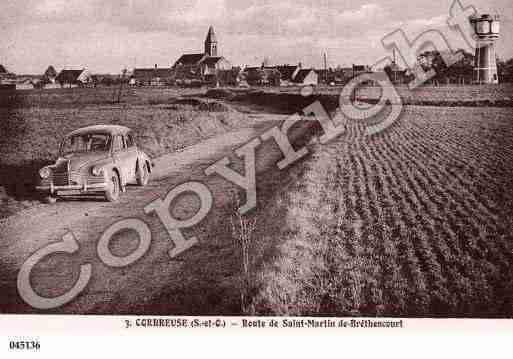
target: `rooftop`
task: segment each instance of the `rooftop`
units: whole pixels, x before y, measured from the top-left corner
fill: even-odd
[[[208,32],[206,39],[206,42],[217,42],[217,41],[213,26],[210,26]]]
[[[205,56],[205,54],[203,53],[198,53],[196,54],[184,54],[177,60],[175,65],[179,64],[186,65],[195,65],[199,63]]]
[[[311,69],[300,69],[297,74],[294,78],[293,81],[296,82],[303,82],[310,72],[315,71]]]
[[[112,135],[119,134],[125,134],[131,131],[128,127],[116,125],[94,125],[75,130],[68,134],[66,137],[85,134],[90,133],[107,133]]]
[[[82,70],[62,70],[59,74],[56,79],[58,82],[65,83],[72,83],[76,82],[79,77],[84,71],[84,69],[80,69]]]
[[[174,73],[172,69],[168,68],[137,68],[139,69],[134,69],[133,74],[133,78],[139,78],[137,79],[146,78],[165,78],[172,77]]]

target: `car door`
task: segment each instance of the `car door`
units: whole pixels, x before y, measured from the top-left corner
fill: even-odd
[[[138,156],[138,152],[136,144],[133,138],[133,136],[129,131],[124,137],[126,151],[127,161],[127,175],[129,183],[136,183],[136,168]]]
[[[113,154],[114,162],[120,173],[121,180],[124,185],[131,182],[130,175],[131,177],[130,170],[130,155],[128,152],[122,135],[118,134],[113,137]]]

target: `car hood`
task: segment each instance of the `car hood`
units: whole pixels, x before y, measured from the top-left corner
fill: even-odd
[[[78,153],[68,154],[59,158],[56,162],[56,166],[59,167],[69,161],[69,167],[71,171],[76,171],[80,170],[85,167],[89,167],[93,165],[100,164],[105,161],[109,159],[109,155],[105,153],[93,152],[89,152],[87,153]]]

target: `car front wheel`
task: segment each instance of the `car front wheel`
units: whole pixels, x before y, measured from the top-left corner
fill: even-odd
[[[48,194],[48,195],[43,196],[42,201],[43,203],[48,204],[55,204],[57,201],[57,197],[56,197],[52,195]]]
[[[108,186],[108,188],[105,194],[107,201],[111,202],[115,202],[119,199],[120,193],[120,182],[118,177],[116,173],[112,173],[111,176]]]

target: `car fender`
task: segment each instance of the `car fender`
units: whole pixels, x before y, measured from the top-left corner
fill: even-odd
[[[94,162],[87,164],[87,171],[89,171],[94,167],[100,167],[104,169],[106,171],[110,170],[113,166],[114,164],[112,159],[108,158],[109,159],[104,159]]]
[[[118,177],[122,188],[123,192],[126,184],[124,180],[123,172],[122,172],[121,168],[120,168],[114,164],[109,164],[104,167],[104,168],[106,175],[107,180],[110,180],[112,173],[113,175],[116,171],[118,173]]]

